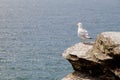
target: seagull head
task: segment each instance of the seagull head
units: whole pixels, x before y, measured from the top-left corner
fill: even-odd
[[[82,23],[80,22],[76,25],[81,28],[82,28]]]

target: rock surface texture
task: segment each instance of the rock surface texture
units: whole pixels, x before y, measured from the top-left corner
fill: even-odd
[[[69,74],[64,78],[61,80],[120,80],[120,32],[104,32],[98,35],[96,40],[95,43],[92,44],[88,43],[81,43],[81,42],[71,47],[64,51],[63,56],[66,59],[70,62],[72,66],[75,71],[75,72]]]

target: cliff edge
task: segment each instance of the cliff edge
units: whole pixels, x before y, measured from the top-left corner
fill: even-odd
[[[86,43],[86,44],[81,42],[71,47],[64,51],[63,56],[66,59],[70,62],[74,70],[74,72],[69,74],[61,80],[120,80],[120,32],[104,32],[100,34],[99,34],[96,39],[95,43],[91,44],[92,43]]]

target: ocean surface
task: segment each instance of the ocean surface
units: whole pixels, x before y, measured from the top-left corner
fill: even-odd
[[[0,0],[0,80],[60,80],[66,75],[73,71],[72,67],[69,62],[62,57],[62,52],[63,54],[64,50],[73,45],[79,42],[80,42],[80,40],[77,36],[77,25],[76,25],[79,21],[83,23],[84,27],[88,30],[91,36],[95,39],[97,35],[98,34],[105,31],[120,31],[120,0]]]

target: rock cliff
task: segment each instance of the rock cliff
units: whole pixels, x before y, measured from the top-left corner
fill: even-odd
[[[104,32],[98,35],[96,40],[95,43],[91,44],[92,43],[85,43],[79,42],[81,43],[76,44],[73,46],[64,51],[63,56],[66,59],[70,62],[72,66],[75,71],[75,72],[69,74],[64,78],[61,80],[120,80],[120,32]]]

